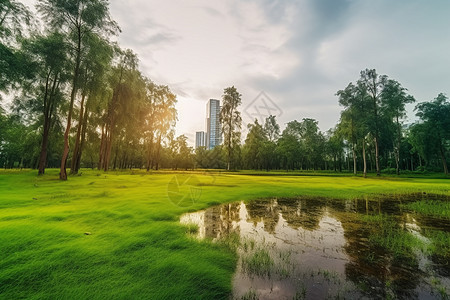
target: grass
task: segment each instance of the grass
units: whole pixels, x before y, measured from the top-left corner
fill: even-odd
[[[435,230],[428,229],[424,230],[424,236],[425,236],[431,240],[431,244],[429,245],[428,249],[432,254],[439,255],[446,257],[448,259],[450,259],[450,232],[445,231],[441,231]]]
[[[417,237],[398,225],[398,222],[391,216],[384,214],[380,214],[376,215],[362,215],[360,218],[371,226],[371,234],[368,236],[369,242],[376,246],[387,250],[397,259],[401,259],[407,257],[414,261],[415,256],[413,250],[417,249],[423,251],[427,251],[427,245]]]
[[[206,172],[184,172],[187,176],[194,175],[201,190],[201,195],[196,191],[195,201],[176,206],[168,195],[168,187],[173,177],[180,173],[165,171],[147,173],[139,170],[106,173],[82,169],[82,175],[69,177],[68,181],[62,182],[57,179],[58,170],[48,170],[46,176],[36,177],[36,171],[25,170],[21,171],[0,171],[0,298],[9,299],[25,298],[38,299],[58,298],[69,299],[124,299],[137,298],[160,299],[227,299],[231,291],[231,279],[236,266],[236,241],[232,239],[217,243],[192,239],[187,232],[194,233],[198,228],[181,226],[178,221],[181,214],[198,210],[220,203],[271,197],[291,197],[306,195],[339,198],[350,198],[379,193],[404,193],[425,192],[449,195],[449,180],[436,178],[366,178],[343,176],[293,176],[283,173],[261,176],[257,174]]]
[[[436,201],[438,200],[427,201],[421,200],[423,201],[418,201],[406,204],[403,206],[411,210],[422,214],[441,218],[450,219],[450,201]]]
[[[271,276],[272,270],[274,266],[274,261],[270,255],[268,249],[261,248],[254,251],[251,255],[242,257],[242,267],[245,272],[251,275],[253,274],[259,276]]]

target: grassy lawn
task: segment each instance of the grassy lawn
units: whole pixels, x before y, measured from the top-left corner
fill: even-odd
[[[450,180],[435,178],[366,178],[347,176],[298,176],[283,173],[255,176],[268,173],[256,173],[165,172],[147,173],[143,171],[103,172],[83,170],[81,176],[71,176],[67,182],[62,182],[57,179],[58,170],[49,170],[45,176],[37,178],[36,171],[0,171],[0,298],[9,299],[27,298],[120,299],[143,298],[150,299],[227,298],[231,290],[231,280],[236,264],[236,253],[225,244],[191,239],[186,233],[189,229],[179,224],[179,216],[183,213],[198,210],[215,204],[275,196],[290,197],[302,195],[311,195],[338,198],[348,198],[380,193],[394,193],[399,194],[420,192],[435,193],[450,195]],[[176,199],[167,196],[173,191],[174,176],[182,181],[192,175],[190,180],[197,185],[195,203],[190,202],[190,196],[175,206]],[[188,194],[193,191],[185,186],[178,191],[182,194]]]

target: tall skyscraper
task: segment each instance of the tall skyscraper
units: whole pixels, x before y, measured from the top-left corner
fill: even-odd
[[[195,148],[202,147],[200,146],[206,147],[206,135],[204,131],[198,131],[200,132],[196,132]]]
[[[212,149],[221,143],[221,135],[220,118],[219,120],[220,112],[220,101],[215,99],[210,99],[207,104],[206,132],[206,149]]]

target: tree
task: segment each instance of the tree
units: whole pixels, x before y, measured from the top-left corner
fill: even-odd
[[[72,88],[70,96],[70,101],[67,118],[67,124],[64,136],[64,148],[61,161],[60,176],[60,180],[67,180],[66,164],[69,153],[69,135],[71,127],[74,103],[79,87],[80,68],[81,64],[84,59],[85,37],[91,34],[108,35],[117,32],[118,28],[115,22],[110,19],[108,8],[108,1],[104,0],[80,0],[76,1],[66,0],[39,0],[37,7],[39,12],[42,14],[50,27],[55,30],[60,30],[64,32],[68,42],[70,42],[73,52],[71,57],[74,69],[72,75]]]
[[[174,139],[171,144],[173,159],[173,167],[176,171],[179,167],[186,170],[190,167],[193,167],[193,160],[192,151],[193,151],[192,147],[188,147],[187,142],[187,138],[185,135],[181,135]]]
[[[117,159],[119,154],[119,150],[123,149],[132,139],[137,132],[140,122],[140,116],[145,96],[145,80],[137,69],[138,63],[137,57],[131,50],[127,50],[121,53],[118,66],[114,67],[111,72],[110,83],[112,91],[109,101],[105,104],[103,115],[102,133],[99,160],[99,168],[108,171],[111,161],[113,146],[115,146],[114,153],[113,168],[117,167]]]
[[[42,135],[41,148],[39,156],[38,175],[44,174],[47,161],[50,132],[54,126],[58,118],[57,113],[64,97],[62,88],[67,79],[66,69],[67,67],[67,47],[61,34],[54,32],[46,36],[37,36],[30,40],[25,42],[23,47],[29,55],[36,71],[30,86],[25,93],[31,93],[28,97],[24,95],[22,103],[16,103],[16,106],[22,106],[32,115],[37,114],[42,117],[37,121],[42,129]]]
[[[301,125],[301,139],[303,147],[303,155],[305,158],[306,165],[306,169],[312,169],[316,170],[323,161],[324,148],[325,144],[325,140],[323,135],[320,131],[318,126],[318,122],[314,119],[308,118],[303,118]]]
[[[254,124],[248,124],[249,131],[246,138],[243,150],[244,154],[244,161],[246,162],[246,166],[253,169],[261,169],[265,163],[264,158],[264,148],[267,141],[268,143],[268,139],[265,134],[263,127],[259,124],[256,118]]]
[[[327,137],[326,141],[327,147],[326,147],[328,152],[331,156],[333,160],[333,165],[334,171],[337,171],[339,165],[339,171],[341,171],[342,167],[341,162],[341,158],[343,154],[344,144],[343,136],[341,132],[340,131],[338,125],[334,128],[327,131]]]
[[[338,126],[341,133],[352,143],[353,161],[353,171],[356,176],[357,170],[357,160],[356,149],[358,144],[361,146],[363,162],[363,176],[366,177],[367,175],[366,140],[370,133],[369,129],[370,117],[371,116],[370,103],[371,99],[367,92],[366,86],[362,81],[358,81],[356,85],[350,83],[345,90],[341,90],[337,92],[339,99],[339,104],[345,107],[345,109],[341,114],[341,119]]]
[[[226,149],[227,155],[227,170],[230,170],[233,152],[237,147],[240,143],[240,131],[242,124],[242,119],[239,111],[238,110],[238,106],[242,104],[241,95],[234,86],[223,89],[225,90],[222,99],[223,101],[220,113],[220,121],[222,129],[221,132],[224,136],[224,145]]]
[[[414,97],[406,94],[407,89],[403,88],[400,83],[390,78],[385,84],[382,91],[381,96],[381,107],[385,115],[395,122],[395,128],[394,151],[396,163],[396,172],[398,176],[400,173],[400,148],[402,137],[401,123],[401,119],[405,118],[406,112],[405,105],[409,103],[413,103],[415,101]]]
[[[276,117],[272,115],[270,115],[270,116],[266,118],[264,125],[264,130],[267,137],[269,141],[274,142],[276,142],[278,139],[280,135],[280,128],[276,120]]]
[[[380,136],[380,128],[382,124],[380,112],[381,100],[381,95],[383,87],[387,79],[387,76],[383,75],[382,76],[378,75],[375,69],[366,69],[360,72],[361,77],[360,81],[365,87],[369,95],[369,99],[371,100],[370,110],[370,116],[368,121],[369,130],[372,135],[374,139],[375,149],[375,156],[376,168],[377,176],[380,176],[379,150]]]
[[[264,164],[267,171],[268,171],[279,164],[278,159],[276,152],[277,142],[280,136],[280,127],[277,122],[275,116],[271,115],[266,118],[264,125],[264,131],[266,138],[266,140],[263,145],[262,155]]]
[[[147,148],[147,152],[146,167],[148,171],[154,167],[159,168],[159,162],[162,140],[169,135],[170,132],[176,124],[177,114],[175,106],[177,102],[176,95],[171,92],[168,86],[157,85],[149,80],[146,85],[146,96],[144,112],[145,116],[143,121],[144,127],[144,133],[146,138]]]
[[[448,174],[448,170],[446,156],[447,149],[450,138],[450,103],[447,96],[441,93],[432,101],[419,103],[414,110],[417,110],[416,115],[421,118],[423,124],[420,131],[425,131],[425,137],[429,139],[428,141],[439,153],[439,154],[445,174]],[[423,144],[426,141],[422,141]]]
[[[86,57],[81,66],[80,83],[81,99],[77,129],[71,164],[71,174],[77,174],[80,167],[87,127],[87,123],[92,103],[102,97],[102,94],[107,94],[105,83],[107,80],[107,75],[111,68],[111,62],[114,54],[113,47],[107,41],[96,35],[86,35],[86,46],[87,50]]]
[[[6,91],[8,87],[26,78],[30,78],[28,70],[28,66],[26,58],[21,51],[17,49],[20,44],[18,40],[23,36],[23,32],[28,25],[30,25],[31,19],[31,14],[27,7],[15,0],[2,0],[0,3],[0,84],[0,91]]]
[[[281,166],[288,170],[292,169],[293,171],[300,164],[301,154],[301,150],[300,135],[299,131],[301,128],[300,123],[295,120],[288,123],[286,127],[283,131],[281,136],[278,141],[276,151],[281,160]]]

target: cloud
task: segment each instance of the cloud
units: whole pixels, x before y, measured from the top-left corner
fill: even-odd
[[[306,117],[316,118],[322,130],[327,130],[338,121],[340,110],[335,92],[358,78],[360,70],[367,68],[376,68],[379,73],[386,74],[402,83],[420,101],[433,99],[440,91],[449,94],[450,66],[450,20],[447,15],[450,8],[448,0],[436,0],[431,3],[419,0],[377,1],[331,0],[237,0],[217,1],[201,0],[183,1],[137,0],[129,1],[111,0],[111,14],[124,31],[119,37],[120,46],[133,49],[139,56],[143,73],[157,83],[169,85],[179,97],[179,121],[176,134],[192,133],[199,130],[204,130],[206,101],[210,98],[220,98],[225,87],[235,85],[243,96],[242,110],[263,90],[284,111],[279,120],[281,124]],[[34,1],[26,0],[28,4]]]

